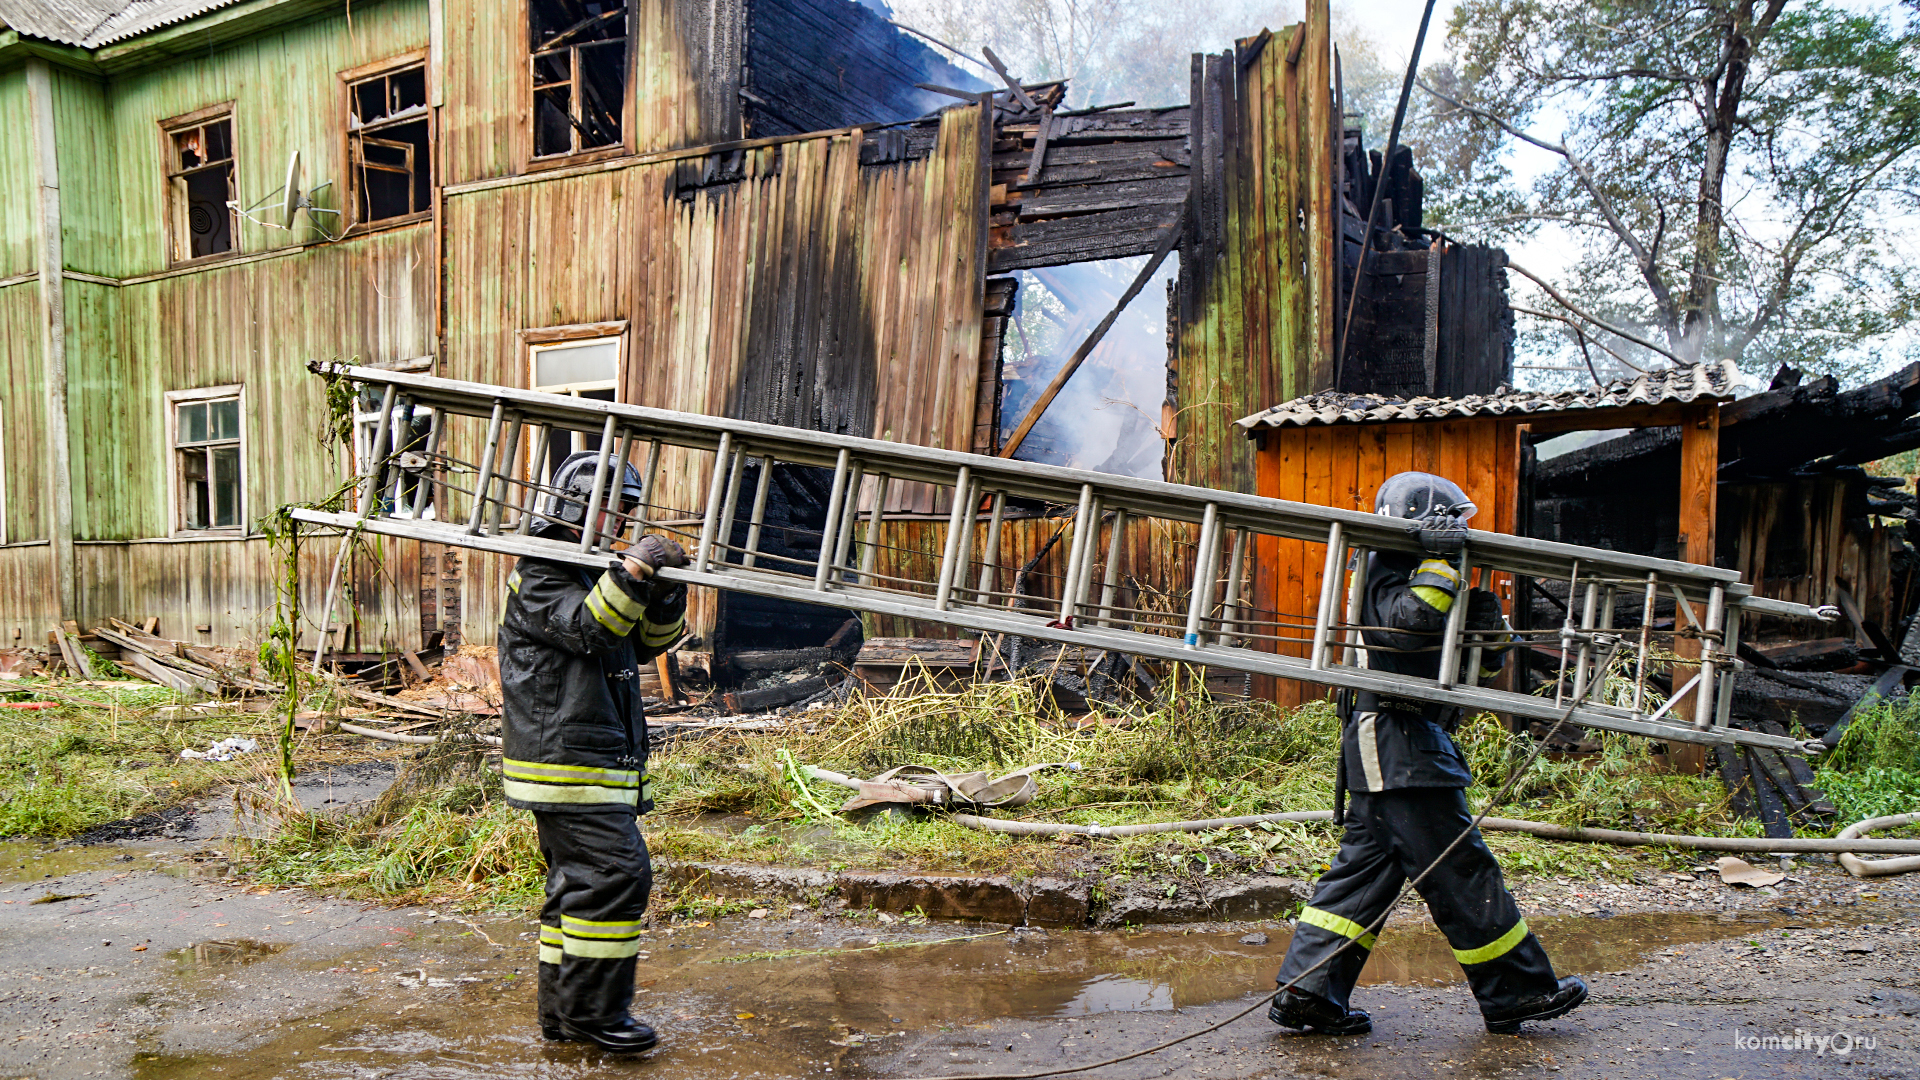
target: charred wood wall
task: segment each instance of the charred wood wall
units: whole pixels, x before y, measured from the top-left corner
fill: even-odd
[[[1195,166],[1170,335],[1175,339],[1163,429],[1169,440],[1168,479],[1246,492],[1254,487],[1253,453],[1233,421],[1276,403],[1331,385],[1334,270],[1333,116],[1327,6],[1314,0],[1303,24],[1242,42],[1231,53],[1194,59],[1192,111]]]
[[[624,340],[621,400],[655,407],[752,419],[954,449],[973,449],[978,416],[985,256],[985,150],[977,105],[944,112],[924,155],[862,166],[863,141],[850,135],[806,137],[747,148],[735,169],[657,161],[532,184],[477,187],[448,199],[450,254],[446,375],[457,379],[525,385],[525,328],[603,323]],[[478,554],[464,561],[464,612],[471,639],[483,639],[498,618],[504,563]],[[711,455],[671,451],[663,457],[659,505],[696,519],[712,464]],[[940,509],[927,491],[908,489],[889,501],[893,510],[933,514]],[[695,595],[694,632],[710,633],[714,601],[703,589]]]
[[[746,52],[741,98],[745,115],[744,134],[750,137],[782,135],[912,119],[956,103],[954,98],[918,89],[915,84],[923,82],[964,90],[987,89],[976,77],[953,65],[921,41],[894,28],[868,7],[850,0],[734,0],[746,8]]]
[[[1011,119],[997,126],[993,151],[989,270],[994,273],[1150,254],[1179,222],[1187,204],[1191,164],[1189,106],[1114,111],[1082,116],[1045,114]]]

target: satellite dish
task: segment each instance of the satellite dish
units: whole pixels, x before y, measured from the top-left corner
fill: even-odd
[[[303,202],[301,195],[301,158],[299,150],[294,150],[290,157],[284,190],[282,210],[282,226],[290,230],[293,226],[295,217]]]

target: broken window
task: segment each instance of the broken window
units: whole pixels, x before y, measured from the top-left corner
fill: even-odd
[[[387,485],[377,500],[376,512],[402,518],[411,518],[422,493],[422,484],[427,485],[424,505],[419,516],[426,521],[434,519],[433,495],[425,456],[434,419],[433,409],[413,405],[404,411],[396,404],[391,420],[390,444],[397,467],[390,472]],[[355,398],[354,459],[356,474],[364,476],[378,437],[380,399],[369,390]]]
[[[534,103],[533,130],[533,157],[548,157],[619,145],[622,139],[622,118],[628,71],[627,4],[596,0],[529,0],[531,69]]]
[[[244,529],[241,400],[237,386],[167,395],[173,412],[173,428],[176,468],[176,529],[183,532],[238,531]]]
[[[1016,459],[1160,480],[1166,439],[1161,429],[1167,379],[1166,283],[1177,278],[1177,258],[1169,258],[1116,318],[1035,423],[1015,454]],[[1043,397],[1046,389],[1108,315],[1148,261],[1147,256],[1017,270],[1014,314],[1003,331],[999,444],[1004,445]]]
[[[430,122],[426,94],[426,70],[424,64],[416,64],[348,84],[350,111],[349,128],[350,167],[358,222],[370,223],[422,213],[430,208]]]
[[[231,204],[236,197],[231,112],[223,110],[215,116],[201,117],[182,126],[171,126],[166,129],[169,149],[169,195],[174,261],[185,261],[234,250],[235,216]]]
[[[530,386],[533,390],[612,402],[618,400],[620,338],[616,336],[580,339],[530,346],[531,359]],[[598,435],[581,432],[556,432],[556,438],[561,440],[550,460],[554,468],[570,453],[598,449],[600,442]]]

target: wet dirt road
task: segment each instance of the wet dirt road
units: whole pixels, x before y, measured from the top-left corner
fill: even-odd
[[[134,843],[48,852],[28,844],[0,845],[0,1077],[260,1078],[463,1080],[467,1078],[957,1076],[1087,1063],[1202,1027],[1256,1002],[1286,946],[1285,924],[1123,932],[1034,932],[949,924],[917,926],[797,910],[653,930],[643,949],[638,1010],[663,1032],[663,1049],[638,1060],[611,1059],[577,1045],[544,1043],[533,1022],[533,926],[520,918],[465,921],[422,910],[385,910],[293,892],[253,892],[217,875],[218,859],[190,859],[194,845]],[[1285,1036],[1256,1014],[1168,1052],[1100,1071],[1100,1077],[1249,1076],[1869,1077],[1914,1075],[1920,1007],[1920,960],[1911,908],[1890,890],[1888,903],[1810,916],[1658,914],[1533,919],[1560,968],[1590,976],[1596,1000],[1523,1038],[1486,1036],[1442,939],[1416,925],[1386,933],[1357,1001],[1375,1014],[1375,1034],[1341,1041]],[[1830,1041],[1802,1049],[1745,1047],[1747,1037],[1794,1036],[1797,1028]],[[1838,1051],[1833,1035],[1875,1040]]]

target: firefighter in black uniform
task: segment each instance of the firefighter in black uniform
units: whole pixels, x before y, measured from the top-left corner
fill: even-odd
[[[1371,1031],[1369,1015],[1349,1006],[1349,996],[1374,943],[1373,924],[1389,906],[1406,880],[1425,870],[1472,821],[1464,791],[1473,779],[1451,735],[1461,715],[1458,707],[1394,699],[1359,691],[1343,711],[1341,787],[1352,791],[1339,852],[1300,915],[1268,1017],[1278,1025],[1339,1036]],[[1453,560],[1464,547],[1473,505],[1454,483],[1429,473],[1400,473],[1384,482],[1376,495],[1376,514],[1408,520],[1417,531],[1427,555],[1376,552],[1366,566],[1361,621],[1367,667],[1428,678],[1439,676],[1439,638],[1455,602],[1468,603],[1466,628],[1482,646],[1484,676],[1499,668],[1501,650],[1484,644],[1506,640],[1498,598],[1485,589],[1464,589]],[[1435,867],[1418,889],[1468,977],[1490,1033],[1517,1033],[1522,1022],[1560,1016],[1584,1002],[1588,988],[1575,976],[1557,980],[1547,956],[1506,889],[1497,863],[1476,830]],[[1351,941],[1351,946],[1317,969],[1321,961]]]
[[[510,805],[533,811],[548,879],[539,940],[538,1008],[542,1031],[547,1039],[584,1041],[615,1052],[642,1052],[657,1044],[654,1030],[631,1016],[636,954],[651,885],[651,867],[635,816],[651,809],[646,777],[647,731],[637,683],[638,667],[672,645],[684,627],[685,588],[654,577],[661,567],[686,565],[686,555],[675,542],[649,533],[598,575],[575,565],[525,556],[513,569],[497,644],[503,696],[505,794]],[[564,460],[530,531],[547,539],[578,542],[592,496],[597,454],[583,451]],[[596,531],[612,536],[642,495],[639,473],[628,464],[619,476],[609,475],[607,493]]]

